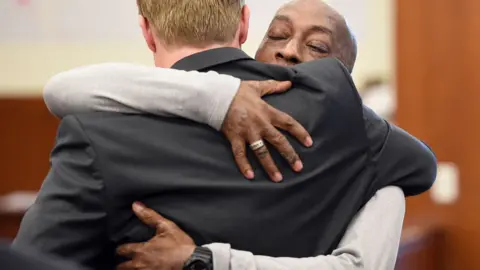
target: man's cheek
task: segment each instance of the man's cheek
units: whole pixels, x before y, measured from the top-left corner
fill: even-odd
[[[273,63],[275,60],[275,50],[266,46],[263,46],[265,47],[259,49],[257,52],[255,59],[258,61],[266,63]]]

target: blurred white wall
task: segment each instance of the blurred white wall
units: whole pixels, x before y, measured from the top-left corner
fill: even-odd
[[[353,74],[357,84],[361,84],[367,77],[378,76],[394,80],[395,54],[395,25],[396,21],[395,14],[395,2],[400,0],[347,0],[350,1],[362,1],[366,2],[365,28],[364,38],[359,42],[359,53],[356,66]]]
[[[152,65],[152,57],[143,43],[137,24],[135,1],[101,0],[54,0],[30,1],[30,6],[17,6],[15,0],[1,0],[0,5],[0,75],[0,95],[38,95],[48,78],[57,73],[77,66],[110,61],[119,62],[129,62]],[[392,16],[393,0],[328,0],[332,5],[336,7],[344,14],[359,38],[359,56],[354,74],[355,80],[361,83],[366,76],[377,74],[390,77],[393,65],[393,29],[394,21]],[[253,55],[276,9],[289,0],[246,0],[252,11],[250,37],[243,49]]]

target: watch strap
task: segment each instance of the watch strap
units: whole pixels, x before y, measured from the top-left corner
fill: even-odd
[[[198,269],[194,267],[200,263],[203,265],[205,265],[205,269],[201,269],[204,270],[213,270],[213,254],[211,250],[205,247],[196,247],[194,251],[190,257],[185,263],[183,269],[184,270],[198,270]]]

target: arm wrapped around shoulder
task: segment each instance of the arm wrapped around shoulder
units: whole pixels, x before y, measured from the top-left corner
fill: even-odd
[[[431,149],[424,143],[400,128],[390,124],[390,128],[381,156],[378,160],[379,181],[393,181],[393,183],[381,183],[385,185],[392,184],[402,188],[406,196],[412,196],[420,194],[430,189],[436,179],[437,169],[437,160],[435,155]]]

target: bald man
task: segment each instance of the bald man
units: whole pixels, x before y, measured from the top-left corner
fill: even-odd
[[[353,69],[357,55],[357,46],[355,38],[346,23],[345,18],[333,8],[324,2],[319,0],[294,0],[284,5],[278,10],[273,19],[255,56],[256,60],[262,62],[286,66],[294,65],[326,57],[334,57],[341,61],[351,73]]]
[[[209,95],[211,99],[224,104],[231,104],[238,88],[239,80],[212,73],[208,74],[153,68],[124,64],[105,64],[77,69],[57,75],[46,86],[44,95],[47,104],[53,113],[60,117],[75,113],[95,111],[113,111],[131,113],[147,113],[180,116],[205,123],[219,130],[218,119],[225,119],[226,113],[216,115],[210,103],[194,103],[193,100],[198,100],[198,95]],[[227,245],[216,244],[210,245],[218,264],[228,265],[217,269],[390,269],[394,267],[404,212],[404,200],[402,192],[395,188],[387,188],[378,192],[351,223],[347,232],[337,249],[332,252],[331,256],[321,256],[301,259],[255,256],[251,253],[233,250]],[[275,16],[256,55],[256,60],[279,65],[293,65],[325,57],[336,57],[351,71],[354,65],[356,56],[356,46],[355,41],[342,16],[323,2],[314,0],[297,0],[283,6]],[[216,81],[217,87],[212,88],[211,84]],[[366,115],[372,113],[365,108]]]

